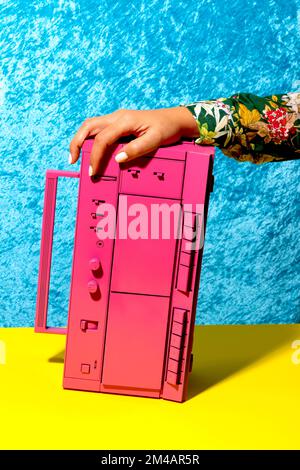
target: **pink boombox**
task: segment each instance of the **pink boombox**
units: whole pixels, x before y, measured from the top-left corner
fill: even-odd
[[[210,193],[213,187],[213,174],[214,147],[196,145],[193,141],[183,141],[178,144],[159,148],[156,152],[129,162],[118,164],[114,158],[128,139],[121,140],[108,151],[97,175],[90,177],[87,170],[94,139],[87,139],[83,146],[80,172],[47,170],[46,178],[35,326],[35,332],[67,334],[63,386],[68,389],[161,398],[180,402],[186,399],[189,374],[192,368],[192,346],[207,213]],[[57,186],[58,177],[80,178],[67,328],[47,327],[48,299]]]

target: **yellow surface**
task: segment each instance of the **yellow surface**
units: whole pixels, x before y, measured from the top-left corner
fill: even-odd
[[[65,337],[61,336],[34,334],[31,329],[0,329],[0,380],[1,390],[0,413],[0,448],[21,449],[41,448],[70,449],[223,449],[300,448],[300,326],[296,325],[274,326],[209,326],[196,328],[194,344],[194,366],[190,381],[188,402],[181,404],[161,400],[62,390],[63,360]]]

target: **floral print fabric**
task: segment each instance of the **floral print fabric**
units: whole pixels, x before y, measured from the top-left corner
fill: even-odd
[[[300,93],[275,94],[270,96],[261,97],[251,93],[239,93],[227,98],[221,98],[209,100],[204,100],[184,105],[193,114],[199,129],[199,136],[194,142],[203,145],[213,145],[219,147],[224,154],[239,161],[249,161],[256,164],[300,158]]]

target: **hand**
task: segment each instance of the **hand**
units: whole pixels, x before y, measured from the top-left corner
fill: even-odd
[[[87,119],[81,126],[72,140],[70,146],[70,153],[69,162],[74,163],[78,160],[81,148],[85,139],[89,136],[95,136],[94,143],[90,158],[90,163],[89,172],[90,176],[97,173],[101,160],[109,146],[116,142],[120,137],[128,135],[134,135],[137,137],[125,145],[120,153],[115,156],[115,160],[120,163],[134,159],[156,150],[160,146],[174,143],[183,137],[193,138],[199,136],[199,132],[197,124],[194,118],[188,109],[182,105],[177,107],[157,109],[158,110],[131,110],[121,109],[109,114],[97,117]]]

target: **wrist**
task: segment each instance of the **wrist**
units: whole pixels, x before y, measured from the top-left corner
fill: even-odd
[[[197,122],[195,118],[191,112],[186,106],[182,105],[175,107],[174,109],[178,118],[181,134],[182,137],[194,138],[198,138],[199,136],[199,130]]]

